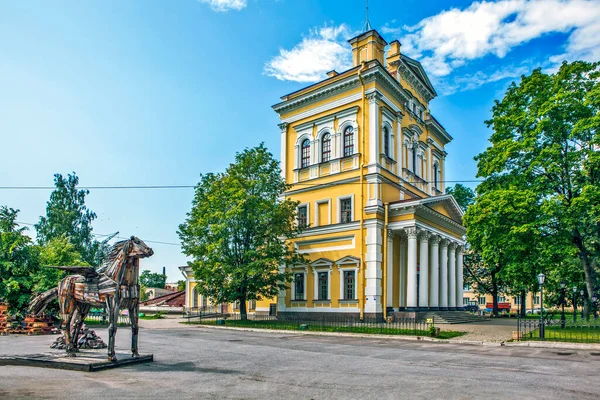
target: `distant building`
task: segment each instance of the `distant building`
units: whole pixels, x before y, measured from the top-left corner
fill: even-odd
[[[493,300],[493,296],[489,294],[481,294],[477,293],[474,286],[465,283],[463,290],[463,306],[472,305],[477,305],[481,311],[492,308]],[[521,308],[521,300],[520,296],[514,296],[503,293],[498,294],[499,311],[504,312],[517,313]],[[537,311],[541,308],[540,299],[540,293],[526,293],[525,311]]]
[[[183,266],[179,268],[186,280],[185,297],[185,308],[186,312],[195,312],[199,311],[229,314],[234,313],[239,313],[239,303],[224,303],[220,304],[214,303],[208,298],[200,294],[196,288],[197,283],[194,277],[194,273],[191,267],[187,266]],[[247,301],[246,305],[247,313],[254,314],[274,315],[276,312],[276,299],[255,300]]]

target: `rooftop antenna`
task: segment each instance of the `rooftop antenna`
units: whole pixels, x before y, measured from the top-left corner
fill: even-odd
[[[363,32],[367,32],[373,29],[369,21],[369,13],[368,0],[366,0],[366,21],[363,30]]]

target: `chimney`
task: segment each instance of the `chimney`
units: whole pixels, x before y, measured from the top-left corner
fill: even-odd
[[[163,266],[163,274],[162,272],[163,276],[166,276],[166,268],[167,267]]]
[[[330,78],[334,77],[338,75],[338,72],[334,70],[327,72],[326,76],[327,75]]]

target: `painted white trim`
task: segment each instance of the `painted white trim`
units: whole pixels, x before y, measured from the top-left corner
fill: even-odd
[[[331,301],[331,281],[332,265],[326,266],[325,264],[321,266],[311,266],[312,271],[314,280],[313,293],[314,301],[324,301],[328,300]],[[327,299],[319,299],[318,274],[322,272],[327,272]]]
[[[359,313],[359,307],[291,307],[286,310],[292,312],[317,312],[338,313]]]
[[[310,236],[316,235],[332,233],[341,233],[349,231],[357,230],[360,225],[360,221],[355,221],[345,224],[335,224],[328,226],[309,228],[303,231],[303,233],[298,235],[297,238],[312,237]]]
[[[353,235],[351,236],[346,236],[330,238],[322,239],[318,239],[302,241],[298,241],[294,243],[294,247],[296,251],[301,254],[306,254],[322,252],[340,250],[345,250],[354,249],[356,245],[355,240],[355,236]],[[301,250],[298,249],[299,245],[306,245],[326,243],[332,243],[352,239],[352,243],[349,245],[345,245],[325,247],[315,249]]]
[[[304,112],[297,114],[287,118],[282,119],[282,122],[287,123],[293,123],[301,120],[339,107],[356,101],[361,99],[362,95],[361,93],[357,93],[337,100],[318,107],[313,108]]]
[[[298,266],[290,269],[293,277],[292,281],[291,290],[291,301],[298,301],[300,300],[296,300],[295,291],[295,274],[302,274],[304,282],[303,287],[303,300],[307,302],[307,266]]]
[[[353,267],[342,267],[341,265],[337,265],[339,277],[340,285],[340,299],[345,300],[357,300],[357,295],[358,273],[358,264]],[[345,294],[344,279],[344,271],[354,271],[354,297],[351,299],[346,298]]]
[[[330,198],[328,199],[324,199],[315,201],[315,218],[314,216],[315,221],[314,226],[317,227],[322,225],[319,225],[319,205],[327,203],[328,205],[328,220],[327,225],[331,225],[331,217],[332,209],[331,204],[331,200]]]

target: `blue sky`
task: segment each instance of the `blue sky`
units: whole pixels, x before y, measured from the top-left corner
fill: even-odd
[[[271,108],[281,96],[305,86],[332,69],[343,70],[349,63],[349,46],[344,42],[364,25],[364,0],[325,1],[304,0],[54,1],[0,1],[0,130],[2,162],[0,186],[52,186],[54,173],[77,172],[82,186],[163,185],[195,185],[200,173],[223,170],[239,150],[265,142],[278,158],[279,139],[278,118]],[[475,3],[468,1],[396,1],[370,0],[370,22],[389,41],[400,39],[404,53],[422,60],[440,95],[431,105],[432,111],[455,139],[448,147],[448,180],[474,180],[477,168],[472,158],[486,147],[489,133],[484,124],[494,99],[500,98],[510,81],[538,66],[552,72],[562,59],[600,60],[600,2],[579,0],[545,1],[511,0]],[[88,206],[99,215],[93,230],[101,234],[119,231],[122,236],[137,235],[143,239],[173,244],[152,243],[156,254],[141,266],[158,272],[165,265],[170,282],[182,278],[176,267],[185,264],[176,230],[190,208],[193,189],[153,190],[97,190],[88,195]],[[0,204],[21,209],[20,221],[34,224],[45,211],[49,190],[0,190]]]

